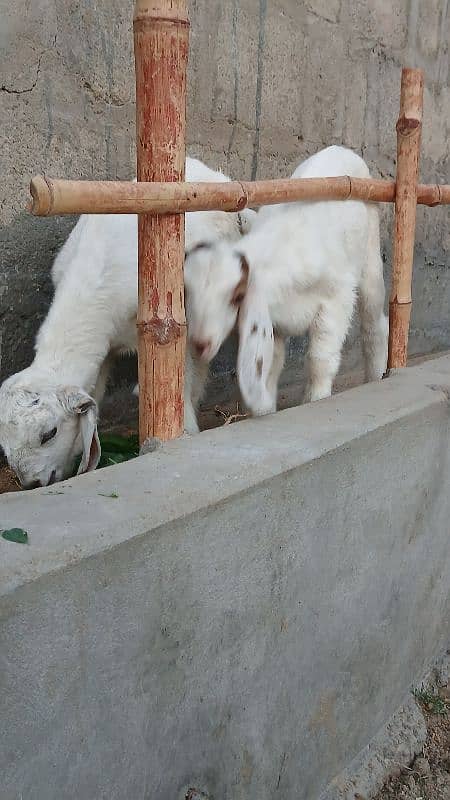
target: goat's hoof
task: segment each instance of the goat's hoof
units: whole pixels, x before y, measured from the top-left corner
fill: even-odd
[[[162,443],[158,438],[154,437],[150,437],[145,440],[141,446],[139,451],[139,455],[145,455],[154,452],[160,448]]]

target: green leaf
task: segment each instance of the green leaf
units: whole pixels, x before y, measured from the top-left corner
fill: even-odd
[[[127,454],[113,451],[105,450],[102,454],[99,464],[104,466],[112,464],[122,463],[124,461],[128,460],[129,456]]]
[[[101,468],[121,463],[136,457],[139,455],[139,443],[137,434],[126,437],[114,434],[100,434],[100,441],[102,452],[98,467]]]
[[[24,529],[18,528],[11,528],[13,529],[3,530],[2,529],[1,534],[4,539],[11,542],[23,544],[28,544],[28,533]]]
[[[133,435],[126,437],[114,434],[100,434],[100,442],[102,449],[109,452],[125,454],[131,457],[138,455],[139,449],[138,435]]]
[[[118,499],[119,497],[119,495],[115,492],[109,493],[111,494],[98,493],[99,495],[100,496],[108,498]]]

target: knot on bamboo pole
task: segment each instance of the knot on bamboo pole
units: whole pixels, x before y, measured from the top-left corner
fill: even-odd
[[[445,198],[442,190],[440,184],[436,184],[429,187],[429,193],[430,197],[426,203],[427,206],[431,207],[435,207],[444,203],[445,203]]]
[[[51,214],[54,203],[54,197],[51,179],[47,179],[45,176],[37,175],[30,181],[30,188],[31,200],[28,204],[28,208],[34,215],[45,216]]]
[[[149,338],[154,344],[165,345],[173,343],[182,337],[187,324],[179,324],[173,317],[168,315],[163,318],[156,315],[147,321],[137,321],[137,329],[143,334],[147,334]]]
[[[144,24],[148,23],[152,25],[155,23],[175,23],[182,26],[189,27],[189,21],[186,10],[186,0],[170,0],[171,3],[152,0],[136,0],[133,18],[134,23]]]
[[[348,182],[348,190],[347,197],[344,199],[348,199],[351,197],[353,189],[351,176],[346,175],[348,176],[345,176]]]
[[[238,182],[242,192],[242,196],[238,200],[236,204],[236,210],[239,212],[248,207],[249,201],[248,193],[243,182]]]
[[[421,120],[416,117],[411,117],[401,116],[398,120],[396,124],[396,130],[398,134],[404,137],[407,137],[413,134],[421,124]]]

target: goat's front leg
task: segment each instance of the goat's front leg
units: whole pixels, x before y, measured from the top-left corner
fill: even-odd
[[[195,434],[199,432],[197,418],[198,406],[203,396],[208,376],[208,365],[193,354],[190,346],[187,342],[185,369],[184,406],[184,433]],[[139,396],[139,384],[136,384],[133,390],[134,395]]]
[[[199,432],[199,430],[196,413],[191,399],[189,395],[185,392],[184,399],[184,432],[190,434],[195,434]]]
[[[196,411],[189,392],[184,392],[184,433],[195,434],[199,432]],[[139,386],[137,383],[133,390],[133,394],[139,397]]]
[[[95,400],[98,406],[103,399],[109,377],[114,361],[114,355],[110,352],[106,357],[101,366],[93,394]]]
[[[197,417],[198,407],[203,396],[208,376],[209,365],[196,356],[188,340],[186,347],[185,376],[184,399],[184,429],[186,433],[194,434],[199,432]]]
[[[350,326],[354,304],[354,295],[352,291],[338,296],[322,304],[310,327],[309,334],[308,366],[309,374],[304,399],[306,403],[322,399],[331,396],[333,383],[339,368],[342,348]]]

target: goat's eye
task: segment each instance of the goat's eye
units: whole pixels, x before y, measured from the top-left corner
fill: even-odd
[[[41,436],[41,445],[42,445],[54,438],[57,432],[57,427],[54,427],[54,428],[47,432]]]
[[[242,302],[244,298],[244,293],[237,293],[239,294],[233,296],[232,301],[232,305],[237,306],[239,306]]]

